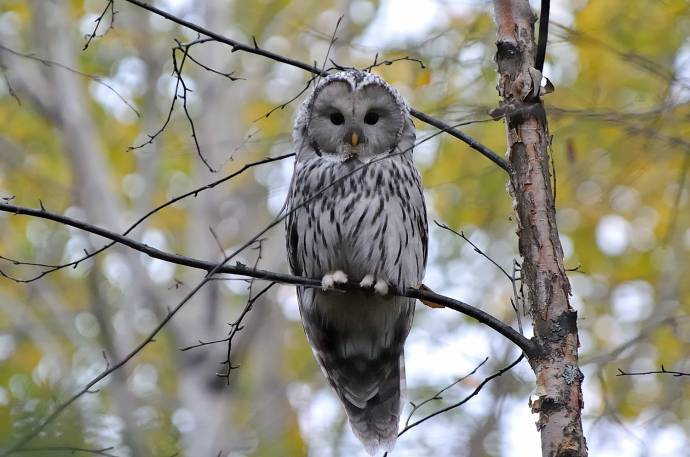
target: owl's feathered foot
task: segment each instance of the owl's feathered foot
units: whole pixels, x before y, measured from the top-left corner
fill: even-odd
[[[376,279],[373,274],[367,274],[360,282],[360,287],[367,288],[373,288],[376,293],[382,296],[388,295],[389,291],[389,285],[385,280],[381,279]]]
[[[337,270],[326,274],[322,277],[321,287],[323,291],[327,291],[333,289],[336,284],[343,284],[347,283],[348,279],[347,275],[341,270]]]

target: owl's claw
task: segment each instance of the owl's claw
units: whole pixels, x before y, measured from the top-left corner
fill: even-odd
[[[371,288],[374,286],[375,280],[374,275],[370,274],[366,274],[360,282],[360,287],[365,288]]]
[[[372,274],[366,274],[360,282],[360,287],[369,289],[373,288],[376,293],[382,296],[388,295],[389,291],[389,286],[387,282],[382,279],[378,279]]]
[[[374,289],[376,293],[382,296],[387,296],[389,292],[389,287],[388,283],[384,280],[383,279],[379,279],[374,286]]]
[[[341,270],[337,270],[322,276],[321,287],[323,291],[327,291],[334,288],[335,284],[343,284],[347,283],[348,279],[347,275]]]

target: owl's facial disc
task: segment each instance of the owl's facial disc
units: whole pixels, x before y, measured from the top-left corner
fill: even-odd
[[[338,160],[346,160],[353,157],[365,161],[377,155],[387,153],[394,148],[398,140],[398,134],[404,121],[404,113],[390,93],[383,87],[371,84],[357,87],[353,91],[351,86],[343,81],[334,81],[321,89],[315,98],[307,131],[308,137],[319,153],[330,156]]]

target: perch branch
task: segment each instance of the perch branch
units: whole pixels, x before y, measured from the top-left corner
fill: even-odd
[[[106,238],[157,259],[183,266],[199,269],[210,272],[216,267],[217,263],[165,252],[112,231],[81,221],[40,209],[35,209],[18,206],[7,203],[0,203],[0,211],[21,215],[25,215],[42,218],[80,229]],[[493,316],[464,302],[429,291],[413,288],[409,288],[398,295],[437,303],[471,317],[493,329],[517,345],[528,355],[536,353],[536,347],[532,341],[528,339],[512,328]],[[255,269],[238,262],[233,265],[225,265],[217,269],[216,273],[232,274],[286,284],[299,285],[312,288],[321,288],[321,280],[301,277],[259,269]],[[348,291],[360,290],[369,291],[356,283],[348,283],[341,285],[337,285],[337,289]],[[0,275],[12,279],[4,271],[0,270]]]

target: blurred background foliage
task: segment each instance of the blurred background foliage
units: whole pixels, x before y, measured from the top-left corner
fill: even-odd
[[[690,148],[690,6],[686,0],[555,0],[545,74],[557,87],[545,100],[552,134],[559,227],[579,320],[585,401],[584,419],[591,455],[682,456],[690,443],[690,378],[659,375],[622,377],[616,371],[689,370],[690,247],[688,174]],[[119,0],[112,29],[108,12],[88,48],[82,50],[106,1],[2,0],[0,14],[0,196],[24,206],[39,207],[121,231],[154,206],[259,159],[291,152],[291,126],[297,101],[264,116],[299,93],[311,76],[299,70],[211,42],[194,46],[189,53],[205,65],[240,79],[234,81],[187,61],[183,73],[190,90],[187,102],[203,156],[218,173],[209,172],[198,157],[179,98],[165,132],[148,142],[167,117],[175,88],[171,52],[176,43],[197,40],[197,35]],[[111,455],[351,456],[363,453],[312,357],[301,328],[292,286],[280,286],[258,301],[232,347],[231,361],[241,366],[227,380],[217,377],[228,349],[220,343],[182,352],[178,348],[224,337],[247,300],[247,282],[228,278],[212,282],[132,361],[70,407],[28,446],[34,448],[63,446],[95,449],[113,446]],[[497,152],[505,151],[504,127],[486,114],[496,105],[494,54],[495,29],[488,2],[474,0],[376,1],[216,1],[154,0],[156,6],[228,36],[304,61],[323,63],[338,17],[344,17],[329,57],[339,65],[365,67],[374,61],[409,56],[425,63],[402,61],[373,69],[399,88],[415,108],[453,123],[472,122],[464,130]],[[96,375],[130,351],[203,276],[114,246],[99,256],[23,284],[4,277],[0,282],[0,447],[7,447]],[[130,236],[161,249],[213,261],[248,240],[281,209],[292,167],[290,159],[260,167],[155,214]],[[508,270],[517,254],[512,209],[504,173],[459,141],[441,136],[419,147],[415,155],[423,174],[431,218],[462,232]],[[527,403],[534,379],[524,362],[463,407],[429,421],[401,437],[394,455],[539,455],[539,440]],[[451,311],[420,309],[406,349],[409,399],[418,403],[489,357],[487,364],[418,414],[463,398],[486,376],[515,357],[515,349],[489,330]],[[464,241],[433,226],[427,284],[436,290],[478,306],[507,321],[514,321],[511,283]],[[42,264],[68,262],[104,244],[102,239],[46,221],[1,213],[0,256]],[[237,261],[285,272],[282,226],[268,233],[260,249],[246,250]],[[8,276],[27,280],[45,269],[2,260],[0,270]],[[434,131],[418,122],[419,138]],[[34,450],[35,455],[69,454]]]

